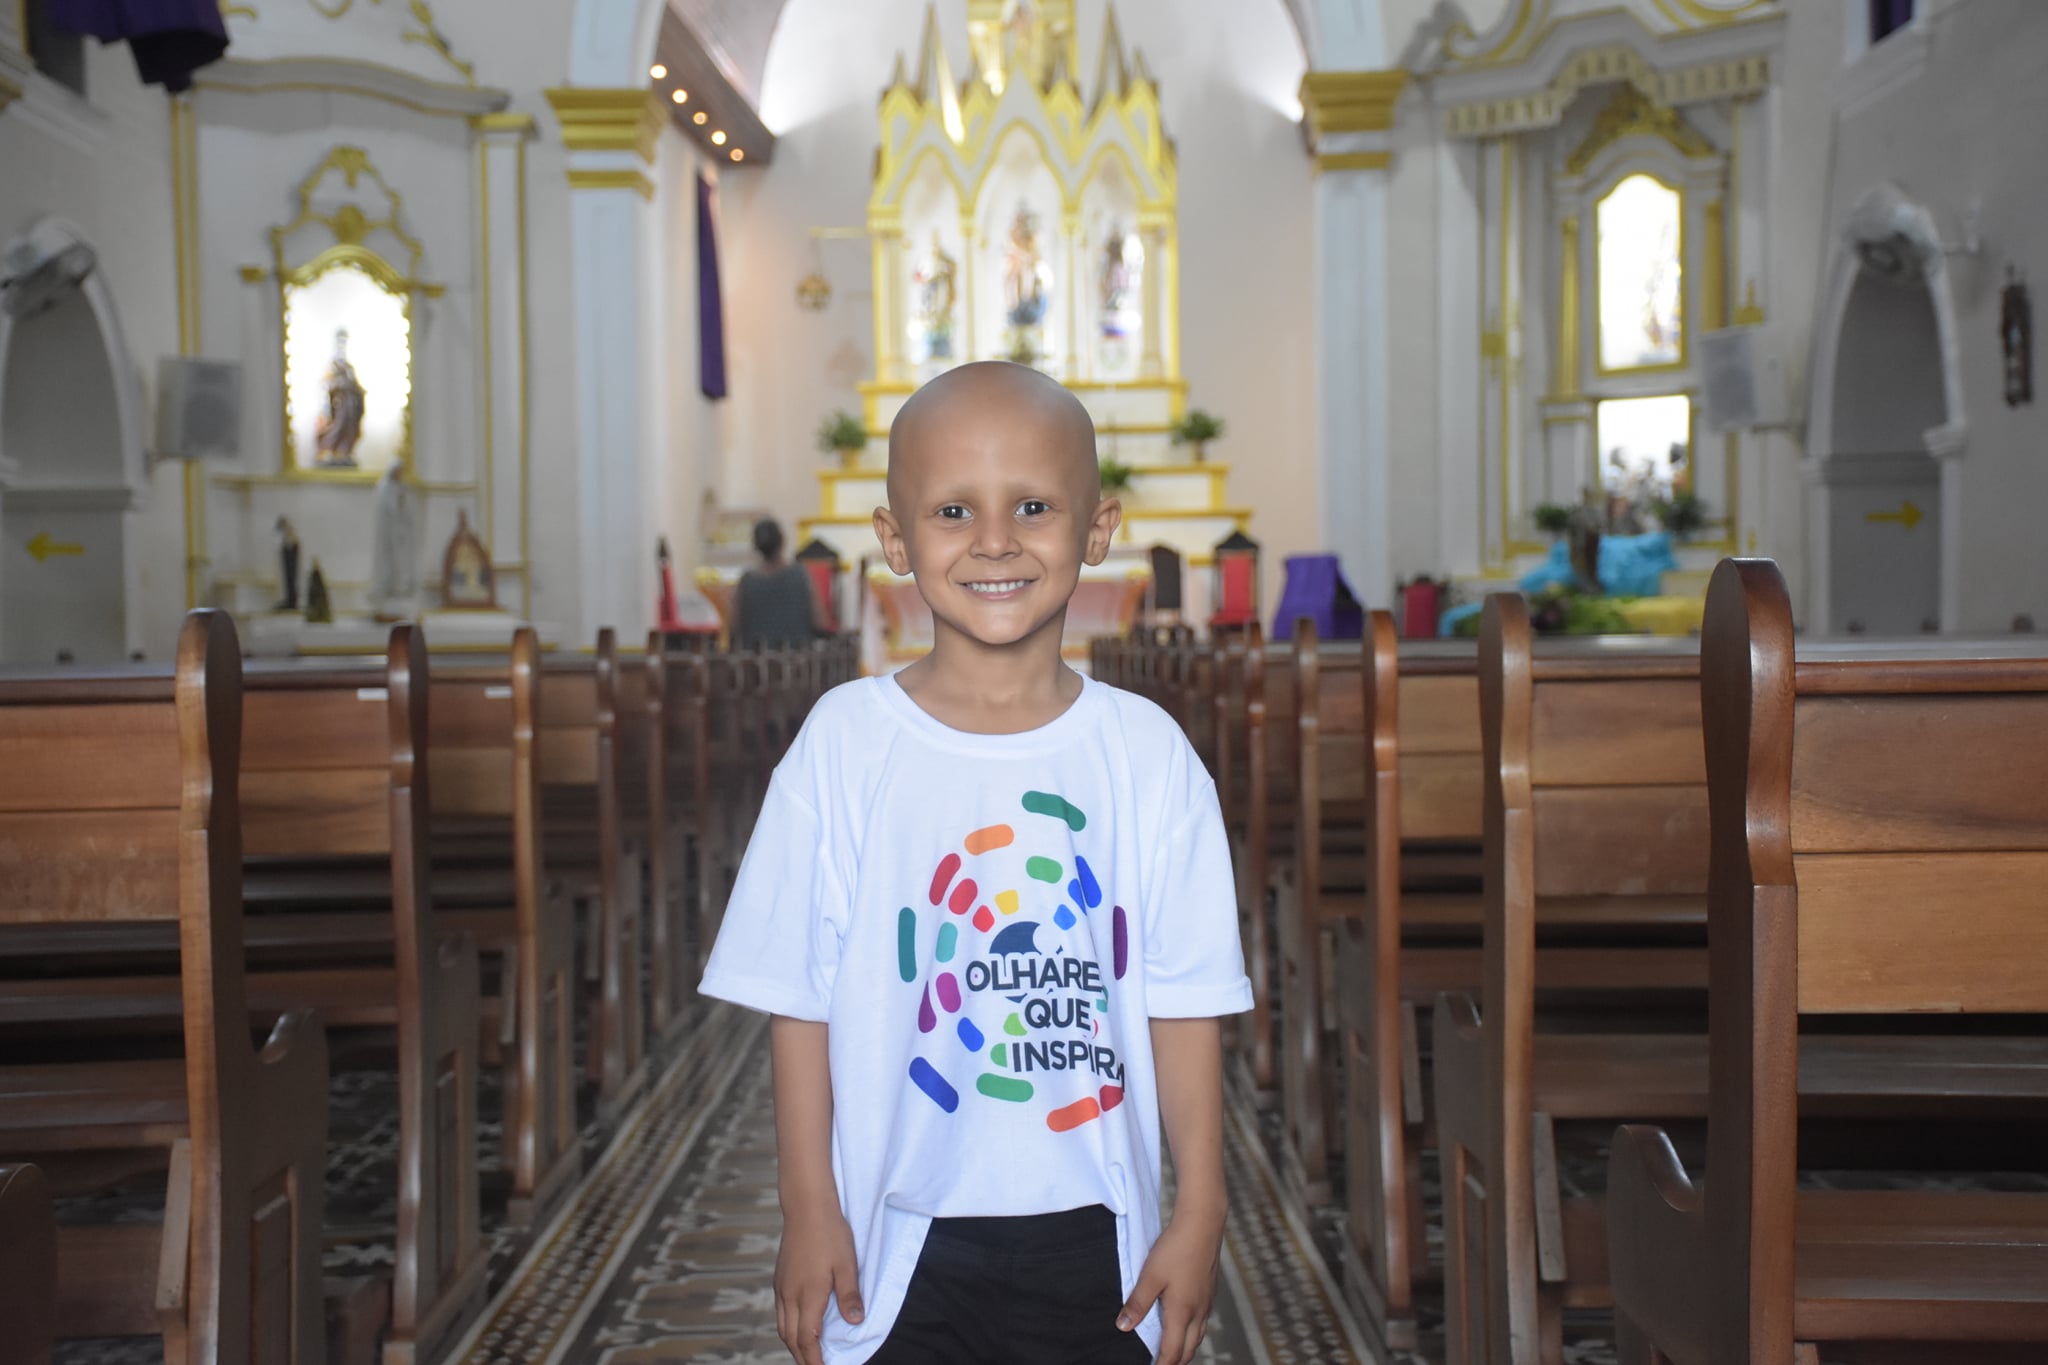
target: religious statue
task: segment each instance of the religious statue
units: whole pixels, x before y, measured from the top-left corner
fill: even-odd
[[[1100,324],[1102,335],[1108,339],[1123,339],[1127,334],[1134,274],[1126,254],[1128,240],[1120,224],[1113,224],[1104,248],[1104,260],[1100,283]]]
[[[458,510],[458,524],[443,556],[443,606],[449,609],[496,610],[494,572],[488,550],[468,524],[466,511]]]
[[[404,484],[402,466],[395,463],[386,469],[376,488],[374,498],[372,563],[367,602],[374,619],[382,623],[404,619],[414,610],[419,586],[418,506],[414,495]]]
[[[919,321],[924,335],[928,360],[950,360],[953,355],[954,313],[958,298],[957,263],[944,249],[938,233],[934,230],[930,255],[920,263],[913,278],[919,290]]]
[[[305,612],[305,620],[310,624],[332,624],[333,616],[326,584],[319,562],[316,558],[312,564],[307,582]]]
[[[1025,203],[1020,203],[1011,225],[1004,269],[1006,315],[1011,327],[1026,328],[1037,325],[1045,314],[1048,290],[1047,270],[1037,242],[1038,217]]]
[[[298,570],[300,543],[288,518],[279,515],[274,526],[279,536],[280,572],[281,597],[275,609],[280,612],[296,612],[300,609]]]
[[[347,355],[348,332],[339,328],[335,335],[335,350],[324,381],[327,402],[326,411],[317,417],[315,426],[316,466],[324,468],[352,468],[356,466],[355,451],[361,438],[366,394]]]

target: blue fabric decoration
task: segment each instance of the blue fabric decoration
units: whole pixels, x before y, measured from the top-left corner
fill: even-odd
[[[1661,574],[1679,567],[1668,532],[1659,531],[1630,536],[1608,535],[1601,538],[1598,553],[1598,571],[1602,589],[1608,595],[1628,597],[1656,596],[1661,592]],[[1575,582],[1567,541],[1561,538],[1553,543],[1544,563],[1524,576],[1519,583],[1524,592],[1534,594],[1555,585],[1570,585]]]

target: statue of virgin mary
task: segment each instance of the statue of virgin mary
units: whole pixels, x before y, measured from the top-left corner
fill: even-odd
[[[402,465],[395,463],[387,467],[374,492],[372,567],[367,599],[373,618],[382,623],[406,619],[416,610],[419,587],[419,512],[414,494],[404,485]]]

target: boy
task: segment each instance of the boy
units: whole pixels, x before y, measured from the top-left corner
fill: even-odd
[[[778,1333],[801,1365],[1129,1365],[1191,1361],[1207,1321],[1224,1220],[1219,1016],[1249,1008],[1229,860],[1214,789],[1185,739],[1157,706],[1077,675],[1060,658],[1061,628],[1083,564],[1102,563],[1121,519],[1118,503],[1100,498],[1093,423],[1073,395],[1036,370],[999,362],[956,367],[909,399],[891,430],[887,505],[874,522],[892,570],[912,574],[935,619],[932,653],[892,678],[863,678],[823,697],[773,779],[703,982],[704,993],[770,1012],[784,1234],[776,1275]],[[1159,1230],[1161,1119],[1179,1182],[1173,1222]]]

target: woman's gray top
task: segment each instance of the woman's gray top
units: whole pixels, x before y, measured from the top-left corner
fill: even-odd
[[[739,581],[736,592],[738,627],[733,644],[736,648],[806,644],[815,638],[812,589],[806,568],[792,562],[774,570],[748,570]]]

